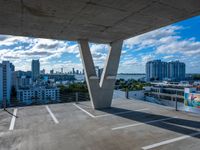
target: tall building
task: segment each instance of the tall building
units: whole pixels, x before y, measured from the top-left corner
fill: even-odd
[[[72,68],[72,74],[75,74],[75,70],[76,69]]]
[[[35,80],[39,77],[40,73],[40,64],[39,60],[32,60],[32,80],[35,81],[37,81]]]
[[[147,81],[151,81],[156,80],[161,81],[165,79],[167,79],[173,81],[177,81],[184,80],[185,78],[185,64],[181,62],[177,61],[167,62],[163,62],[160,60],[154,60],[146,63],[146,77]]]
[[[178,81],[186,79],[185,78],[185,72],[186,72],[185,68],[185,64],[178,61],[171,61],[173,62],[169,62],[168,65],[168,70],[169,70],[168,74],[168,78],[174,81],[175,79],[175,81],[180,80]]]
[[[54,70],[52,70],[54,69],[50,70],[50,74],[54,74]]]
[[[82,73],[84,76],[84,70],[83,68]]]
[[[43,69],[39,72],[41,72],[41,74],[45,74],[45,69]]]
[[[12,83],[12,72],[14,65],[12,64],[8,61],[3,61],[0,65],[0,103],[1,107],[3,105],[5,106],[10,104],[11,89]]]
[[[162,63],[161,60],[153,60],[155,61],[150,61],[146,63],[146,75],[147,81],[154,80],[162,80],[163,78],[163,73],[165,72],[164,69],[165,71],[164,67],[165,69],[164,64],[162,67]]]
[[[100,79],[103,71],[103,68],[98,67],[100,66],[95,66],[95,69],[97,77]]]
[[[79,74],[79,70],[76,70],[76,74]]]

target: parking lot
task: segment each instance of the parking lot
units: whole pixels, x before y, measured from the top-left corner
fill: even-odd
[[[159,150],[169,150],[173,149],[188,150],[199,150],[200,144],[200,117],[198,114],[194,114],[183,112],[173,110],[175,109],[145,102],[133,100],[118,99],[113,101],[112,108],[99,110],[92,110],[90,102],[81,102],[77,104],[73,103],[68,103],[48,105],[22,107],[16,108],[10,108],[6,111],[0,110],[0,150],[53,150],[57,149],[62,150],[76,150],[80,149],[89,150],[139,150],[141,149],[146,150],[150,149]]]

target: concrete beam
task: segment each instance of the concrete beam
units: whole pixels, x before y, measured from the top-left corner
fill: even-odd
[[[200,15],[200,0],[0,0],[0,34],[16,35],[21,36],[35,37],[75,41],[79,39],[87,39],[91,42],[100,43],[110,43],[122,39],[126,39],[173,23],[195,16]]]
[[[96,74],[95,68],[91,53],[88,42],[87,40],[79,40],[79,46],[80,54],[85,72],[85,75],[88,88],[91,101],[93,108],[96,109],[107,108],[111,106],[113,94],[114,87],[118,68],[119,64],[122,46],[123,42],[122,40],[114,42],[110,44],[111,48],[107,57],[102,75],[99,84],[99,79]]]

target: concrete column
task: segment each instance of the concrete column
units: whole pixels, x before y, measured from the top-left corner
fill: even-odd
[[[111,105],[113,94],[114,87],[118,68],[119,64],[122,46],[123,42],[122,40],[114,42],[110,44],[111,48],[108,55],[105,63],[103,72],[99,84],[99,79],[96,74],[95,68],[91,53],[88,42],[87,40],[79,40],[79,46],[80,54],[85,72],[85,75],[88,88],[91,101],[93,108],[97,109],[106,108],[110,107]]]

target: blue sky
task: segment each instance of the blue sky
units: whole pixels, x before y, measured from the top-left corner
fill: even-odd
[[[186,63],[186,73],[200,73],[200,27],[200,16],[198,16],[172,25],[131,38],[124,41],[120,63],[118,72],[135,73],[145,73],[145,62],[156,59],[160,59],[164,61],[173,61],[178,60]],[[41,69],[48,71],[52,69],[60,71],[61,68],[64,68],[64,71],[67,72],[74,68],[82,70],[82,64],[80,60],[80,57],[77,43],[69,41],[62,41],[47,39],[12,36],[4,35],[0,35],[0,61],[4,60],[8,60],[12,62],[16,66],[16,70],[30,70],[31,64],[31,59],[40,59],[41,65]],[[92,44],[91,42],[90,46],[94,61],[97,66],[103,67],[104,61],[107,55],[107,53],[110,47],[104,44]]]

